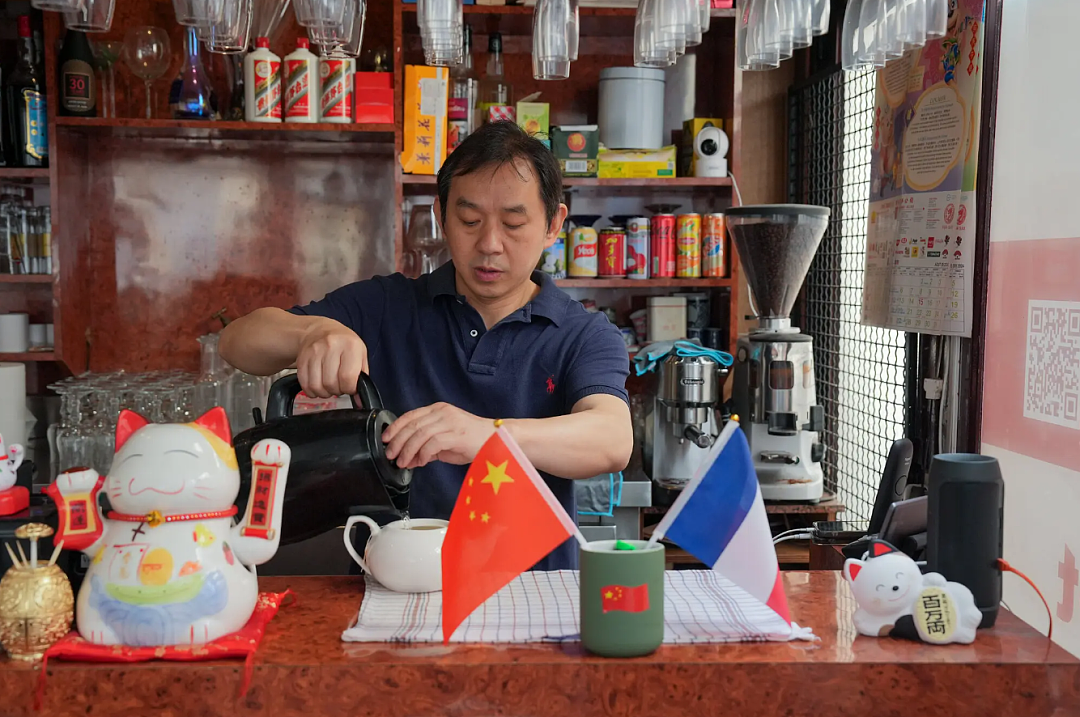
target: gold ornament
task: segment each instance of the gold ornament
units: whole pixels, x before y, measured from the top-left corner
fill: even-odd
[[[52,560],[45,562],[37,560],[37,540],[52,535],[53,531],[48,525],[32,523],[21,526],[16,531],[16,537],[31,540],[30,560],[20,561],[7,571],[0,581],[0,643],[14,659],[32,661],[41,659],[47,649],[70,631],[74,610],[74,597],[68,577]]]

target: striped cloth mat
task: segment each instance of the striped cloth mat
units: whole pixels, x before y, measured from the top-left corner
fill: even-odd
[[[672,644],[815,639],[811,631],[794,624],[789,625],[773,611],[718,573],[704,570],[666,571],[665,578],[665,643]],[[523,573],[479,607],[454,633],[450,642],[493,643],[513,643],[551,641],[575,641],[579,639],[579,575],[577,571],[532,571]],[[417,643],[442,642],[441,616],[442,593],[406,594],[389,591],[366,575],[366,590],[357,619],[342,635],[343,641]]]

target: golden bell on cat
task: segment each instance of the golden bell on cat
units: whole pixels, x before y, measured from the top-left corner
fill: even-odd
[[[14,564],[0,580],[0,643],[13,659],[30,661],[42,659],[47,649],[70,631],[74,610],[74,595],[67,575],[54,563],[63,543],[57,546],[48,563],[38,561],[37,540],[54,534],[52,528],[44,524],[30,523],[16,529],[16,537],[30,540],[30,559],[25,558],[21,545],[17,545],[19,553],[17,558],[9,545],[5,546]]]

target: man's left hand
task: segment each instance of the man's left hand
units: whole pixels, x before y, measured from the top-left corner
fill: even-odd
[[[392,423],[383,434],[383,441],[388,443],[387,458],[395,459],[400,468],[417,468],[436,460],[459,465],[470,463],[494,429],[492,420],[476,416],[447,403],[436,403],[404,414]]]

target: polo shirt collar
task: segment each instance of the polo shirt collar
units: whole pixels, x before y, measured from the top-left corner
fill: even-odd
[[[571,300],[568,294],[558,288],[550,276],[540,271],[533,271],[531,279],[541,288],[536,296],[523,307],[524,319],[531,322],[531,315],[543,316],[558,326],[565,316],[567,307]],[[459,299],[465,300],[456,290],[456,274],[452,260],[448,261],[429,274],[429,290],[432,298],[439,296],[448,296]]]

